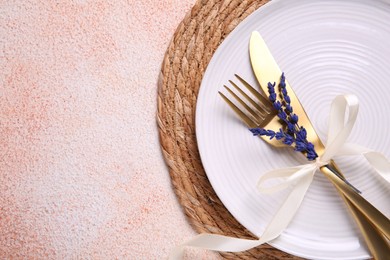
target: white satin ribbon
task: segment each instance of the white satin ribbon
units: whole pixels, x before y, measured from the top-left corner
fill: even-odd
[[[272,193],[289,187],[293,187],[290,193],[266,228],[261,237],[257,240],[242,239],[212,234],[199,234],[192,239],[177,247],[171,252],[170,259],[181,259],[185,247],[188,246],[223,252],[238,252],[248,250],[270,241],[278,237],[288,225],[294,216],[300,205],[312,181],[316,170],[325,165],[335,156],[356,155],[363,155],[380,176],[381,176],[390,183],[390,164],[386,157],[380,153],[372,151],[367,148],[353,144],[347,144],[345,143],[352,129],[357,117],[359,105],[357,97],[353,95],[345,95],[343,96],[337,96],[333,101],[331,107],[328,134],[328,140],[326,145],[324,154],[314,162],[299,166],[274,170],[263,175],[259,180],[257,186],[258,190],[263,193]],[[281,180],[276,185],[265,187],[264,184],[268,179],[276,179]]]

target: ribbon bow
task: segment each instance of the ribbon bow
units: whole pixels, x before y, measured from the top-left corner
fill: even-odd
[[[353,95],[342,95],[336,97],[332,102],[329,120],[328,140],[325,147],[325,152],[314,162],[308,164],[287,168],[273,170],[263,175],[259,180],[257,186],[258,190],[263,193],[272,193],[290,187],[294,187],[290,193],[266,228],[261,237],[257,240],[242,239],[212,234],[201,234],[177,247],[171,252],[170,259],[181,259],[183,251],[185,246],[197,247],[210,250],[226,252],[238,252],[248,250],[277,238],[288,225],[294,216],[300,205],[313,179],[315,172],[322,166],[328,164],[331,159],[335,156],[358,155],[363,155],[380,176],[390,183],[390,164],[386,157],[380,153],[355,144],[345,143],[348,137],[351,132],[357,117],[359,105],[357,97]],[[264,183],[271,179],[283,179],[278,183],[270,187],[264,187]]]

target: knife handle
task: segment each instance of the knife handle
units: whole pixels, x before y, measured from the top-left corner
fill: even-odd
[[[390,220],[371,204],[366,200],[362,196],[356,192],[347,184],[341,179],[331,170],[326,166],[322,166],[320,169],[321,171],[332,183],[349,201],[352,204],[371,222],[373,226],[374,226],[388,239],[390,239]]]

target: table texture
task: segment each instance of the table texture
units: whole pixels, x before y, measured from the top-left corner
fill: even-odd
[[[174,193],[166,165],[161,153],[156,122],[157,81],[164,54],[176,27],[196,0],[96,1],[46,1],[20,0],[0,2],[0,249],[0,258],[28,259],[164,259],[174,246],[183,242],[196,234],[189,225]],[[208,259],[219,258],[218,254],[197,250],[187,250],[187,259]]]

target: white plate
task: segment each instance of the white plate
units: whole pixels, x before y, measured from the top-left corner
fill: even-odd
[[[211,184],[226,207],[240,223],[256,235],[260,235],[282,201],[286,192],[269,195],[259,194],[254,187],[260,175],[271,169],[295,165],[302,163],[299,155],[290,150],[275,150],[253,136],[218,95],[218,91],[237,73],[245,78],[252,84],[256,84],[249,62],[248,45],[250,35],[253,30],[259,31],[265,39],[270,49],[304,106],[322,139],[326,139],[327,119],[331,101],[338,94],[353,93],[360,99],[361,107],[355,127],[348,141],[360,144],[381,152],[390,157],[390,140],[388,133],[390,122],[390,23],[390,1],[344,0],[340,1],[316,0],[277,1],[273,0],[252,14],[235,29],[217,50],[206,71],[198,97],[196,116],[196,131],[201,158]],[[367,259],[369,255],[358,230],[340,198],[321,174],[317,173],[298,213],[284,233],[270,244],[292,254],[308,258],[323,259]],[[386,215],[390,217],[390,187],[378,178],[361,156],[338,158],[337,162],[350,181],[363,191],[363,195]]]

